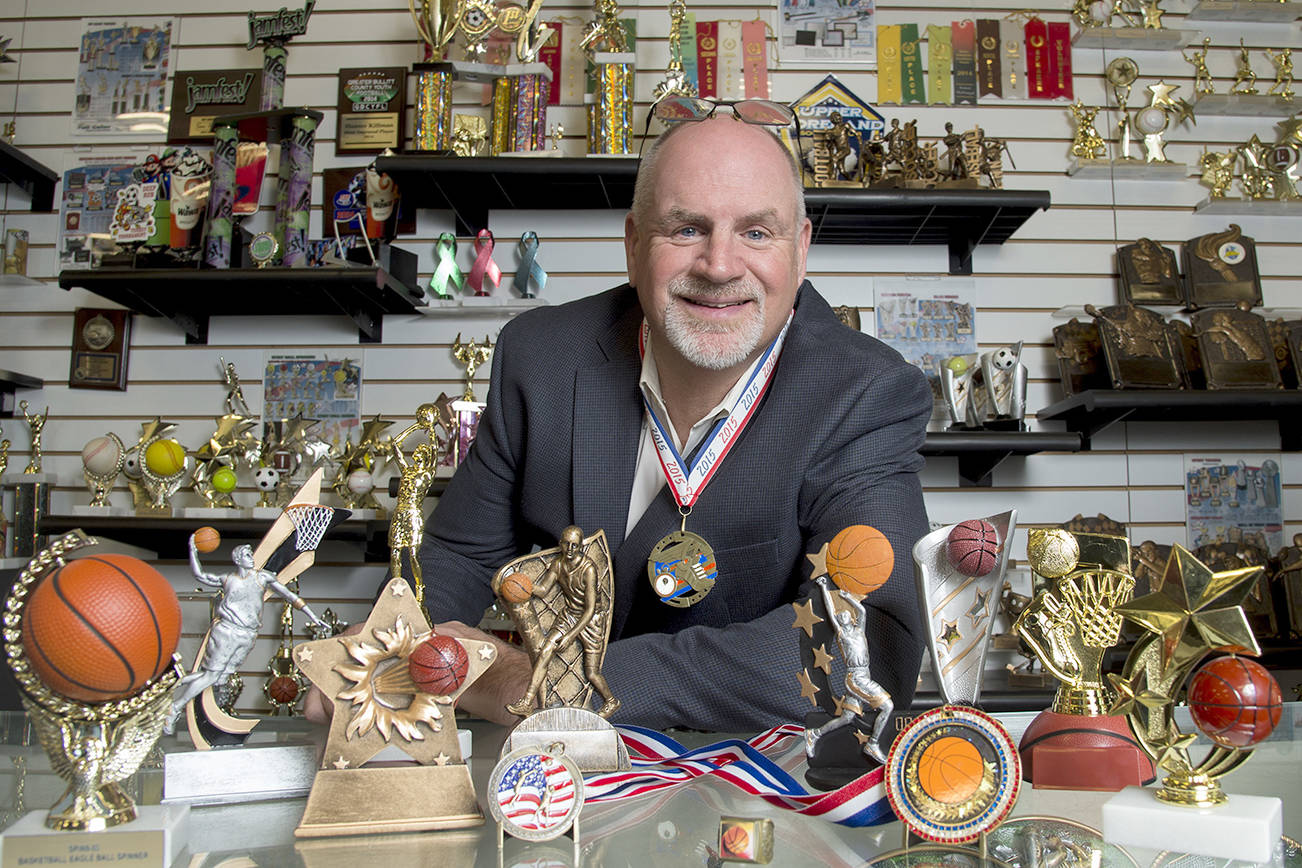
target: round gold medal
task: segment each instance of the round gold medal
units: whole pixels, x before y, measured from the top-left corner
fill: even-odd
[[[653,589],[661,601],[676,607],[688,607],[699,601],[712,589],[718,576],[718,571],[713,550],[705,540],[695,533],[679,530],[666,535],[654,546],[648,559],[648,573]]]

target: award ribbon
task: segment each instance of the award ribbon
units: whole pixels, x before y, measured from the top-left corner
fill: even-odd
[[[1041,18],[1030,18],[1025,25],[1025,33],[1027,53],[1028,85],[1028,97],[1034,99],[1042,99],[1048,96],[1048,70],[1047,25]]]
[[[456,261],[456,237],[451,233],[446,232],[441,234],[435,246],[435,252],[439,261],[430,283],[430,291],[439,299],[449,299],[453,297],[448,287],[449,281],[460,290],[464,290],[465,278]]]
[[[829,793],[810,793],[767,754],[783,747],[791,738],[802,739],[803,729],[789,723],[769,730],[748,740],[730,739],[692,750],[662,733],[634,726],[616,727],[630,755],[631,771],[605,772],[584,776],[585,802],[598,803],[631,798],[687,783],[703,777],[724,781],[781,809],[851,827],[861,827],[894,821],[895,817],[887,799],[882,766]]]
[[[652,436],[662,468],[680,510],[690,510],[732,447],[736,443],[771,382],[794,312],[792,310],[778,335],[766,350],[759,364],[724,419],[720,420],[706,437],[690,466],[678,452],[664,422],[659,419],[644,394],[643,401]],[[644,355],[649,327],[644,320],[639,342],[640,355]]]
[[[998,97],[1002,95],[1000,28],[998,19],[978,19],[977,24],[977,48],[979,96],[991,95]]]
[[[1047,33],[1049,45],[1048,59],[1049,79],[1048,96],[1073,98],[1071,51],[1069,25],[1065,22],[1056,22],[1047,24]]]
[[[1000,21],[1000,36],[1003,54],[1002,73],[1007,86],[1003,95],[1008,98],[1026,98],[1025,60],[1023,51],[1024,33],[1015,21]]]
[[[952,102],[952,62],[953,56],[951,38],[952,32],[950,27],[939,25],[927,25],[928,59],[930,81],[929,102],[934,105],[944,105]]]
[[[742,22],[735,20],[722,20],[718,22],[719,62],[720,66],[718,80],[719,97],[725,99],[742,99],[744,91],[744,75]]]
[[[492,252],[495,246],[495,240],[491,231],[486,228],[479,230],[474,243],[477,255],[469,277],[470,286],[476,296],[487,296],[492,293],[483,289],[483,282],[486,275],[495,289],[500,285],[502,273],[499,267],[492,258]]]
[[[977,100],[976,62],[975,49],[975,22],[970,19],[951,22],[954,60],[954,103],[975,105]]]
[[[900,25],[903,104],[925,103],[926,99],[920,52],[918,27],[915,22]]]
[[[890,103],[899,104],[902,98],[901,89],[901,34],[900,25],[879,25],[878,33],[878,103],[885,104]]]
[[[552,74],[552,80],[553,84],[549,91],[547,102],[547,106],[556,106],[560,104],[563,77],[562,66],[562,49],[564,38],[564,24],[560,21],[547,23],[554,32],[548,38],[539,52],[538,61],[546,64]]]
[[[694,12],[685,12],[679,33],[681,60],[685,77],[692,86],[696,87],[699,94],[697,51],[688,49],[695,45],[696,25],[696,17]]]
[[[514,279],[514,285],[523,298],[533,298],[544,289],[549,275],[536,260],[539,243],[537,233],[531,230],[522,234],[520,241],[521,260]],[[537,286],[537,292],[530,292],[529,282],[531,278]]]
[[[718,21],[705,21],[696,23],[696,37],[699,93],[702,98],[718,97]]]
[[[742,33],[744,76],[744,94],[747,99],[756,98],[768,100],[770,93],[767,64],[765,22],[757,20],[742,23]]]

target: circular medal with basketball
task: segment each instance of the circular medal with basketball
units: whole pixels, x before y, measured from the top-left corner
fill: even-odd
[[[1017,748],[1002,725],[981,711],[965,706],[946,705],[918,716],[896,739],[888,756],[885,773],[887,796],[894,811],[911,831],[924,839],[944,843],[960,843],[973,840],[998,825],[1015,804],[1021,777]]]
[[[661,601],[675,607],[685,607],[695,604],[711,590],[718,576],[718,570],[713,550],[705,540],[696,534],[686,531],[676,531],[665,536],[654,546],[648,559],[648,573],[653,589]]]

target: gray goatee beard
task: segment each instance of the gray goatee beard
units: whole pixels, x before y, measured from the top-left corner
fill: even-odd
[[[725,370],[745,362],[758,347],[763,336],[765,293],[753,280],[743,279],[720,285],[695,277],[681,276],[670,281],[668,288],[670,297],[665,312],[665,328],[669,344],[694,366],[710,370]],[[680,296],[701,300],[713,298],[745,298],[755,303],[746,307],[749,313],[738,323],[716,323],[698,319]]]

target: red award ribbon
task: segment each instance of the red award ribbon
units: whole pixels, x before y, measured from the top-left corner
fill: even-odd
[[[1047,24],[1049,70],[1048,92],[1047,96],[1073,98],[1070,32],[1069,25],[1065,22],[1055,22]]]
[[[668,428],[656,415],[651,404],[643,394],[645,411],[664,475],[669,483],[675,500],[681,511],[690,509],[743,431],[770,385],[794,312],[792,310],[778,335],[766,350],[758,365],[725,418],[719,421],[708,435],[689,467],[678,452]],[[639,339],[640,354],[644,356],[649,327],[644,320]]]
[[[747,99],[768,99],[770,94],[767,64],[766,28],[764,22],[757,20],[742,23],[744,94]]]
[[[697,58],[698,66],[698,84],[701,97],[706,98],[718,96],[718,21],[698,21],[696,25]]]
[[[951,22],[954,72],[953,84],[954,92],[954,101],[956,105],[966,104],[977,105],[976,33],[975,21],[969,19]]]
[[[487,296],[491,294],[482,287],[485,276],[492,282],[493,288],[497,288],[500,284],[502,276],[501,270],[492,258],[492,252],[495,245],[495,240],[491,231],[486,228],[479,231],[474,242],[477,255],[470,274],[468,278],[470,286],[475,296]]]
[[[560,92],[563,75],[562,68],[563,22],[554,21],[547,24],[554,32],[548,39],[540,51],[538,57],[539,61],[547,65],[551,72],[553,85],[550,89],[547,101],[547,106],[556,106],[560,104]]]
[[[1033,99],[1047,98],[1049,77],[1048,73],[1049,55],[1046,23],[1041,19],[1037,17],[1028,20],[1025,26],[1027,56],[1028,96]]]

